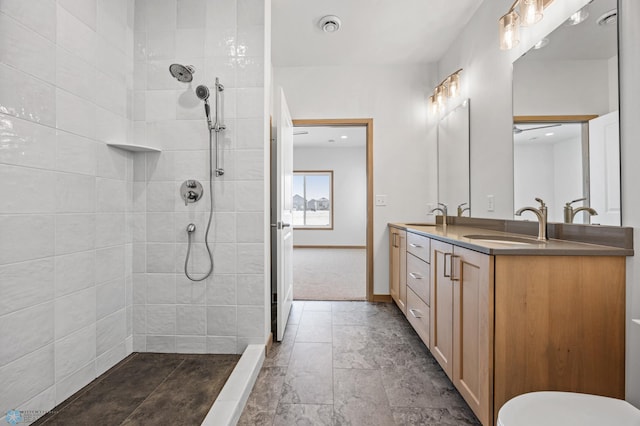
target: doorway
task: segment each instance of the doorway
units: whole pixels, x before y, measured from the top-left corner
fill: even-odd
[[[311,300],[362,300],[373,301],[373,125],[373,119],[293,119],[294,134],[294,209],[294,299]],[[359,151],[361,156],[362,166],[349,167],[349,156],[355,160]],[[332,164],[330,152],[338,159]],[[361,182],[357,174],[358,170],[362,171]],[[358,137],[362,139],[361,147],[357,141]],[[348,197],[350,190],[357,192]],[[307,141],[307,147],[300,148]],[[362,223],[358,225],[358,216]]]

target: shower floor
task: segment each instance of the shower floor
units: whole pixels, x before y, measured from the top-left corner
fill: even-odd
[[[204,419],[239,359],[241,355],[193,355],[175,354],[133,353],[53,409],[52,412],[39,419],[34,425],[160,425],[199,425]]]

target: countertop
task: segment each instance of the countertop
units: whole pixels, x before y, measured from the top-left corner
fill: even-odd
[[[544,241],[540,241],[531,236],[460,225],[449,225],[445,227],[441,225],[426,224],[388,223],[389,226],[401,229],[428,237],[437,240],[449,243],[486,254],[493,255],[530,255],[563,256],[633,256],[633,249],[623,248],[563,240],[551,239]],[[467,238],[466,235],[499,236],[504,236],[526,241],[529,244],[516,244]]]

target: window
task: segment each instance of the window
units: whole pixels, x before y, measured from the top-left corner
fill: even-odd
[[[294,228],[305,229],[333,229],[333,203],[332,199],[333,191],[333,171],[294,171],[293,178],[293,222]]]

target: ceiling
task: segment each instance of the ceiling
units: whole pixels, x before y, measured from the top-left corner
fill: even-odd
[[[536,50],[530,50],[522,59],[528,61],[567,60],[593,60],[608,59],[617,55],[617,25],[597,25],[597,19],[605,13],[617,7],[617,0],[595,0],[586,6],[590,16],[584,22],[572,26],[564,24],[557,28],[547,36],[549,43],[546,47]]]
[[[366,126],[315,126],[311,127],[294,127],[294,148],[355,148],[360,147],[364,148],[366,145]],[[346,135],[346,138],[341,137]],[[335,142],[328,142],[332,140]]]
[[[526,144],[533,143],[538,144],[542,143],[547,144],[553,144],[570,139],[580,138],[582,123],[535,123],[537,124],[514,124],[518,129],[533,129],[514,134],[514,144]],[[553,126],[555,127],[539,128],[546,126]]]
[[[272,62],[275,67],[430,63],[439,60],[483,1],[481,0],[272,0]],[[325,33],[318,27],[318,22],[324,15],[337,15],[342,21],[341,29],[334,33]]]

